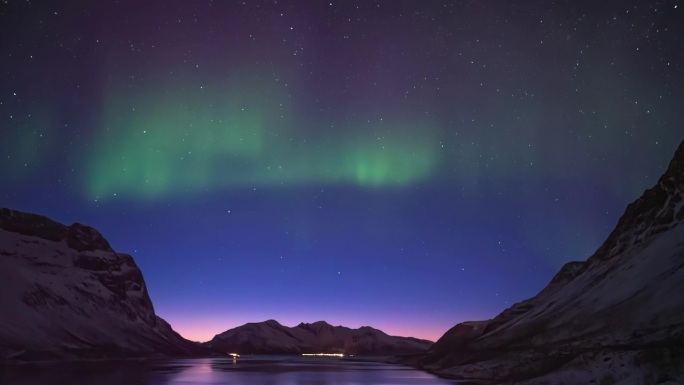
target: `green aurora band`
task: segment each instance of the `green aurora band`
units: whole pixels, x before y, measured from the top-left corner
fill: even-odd
[[[310,135],[301,132],[289,117],[293,114],[278,101],[287,100],[273,87],[245,83],[240,87],[223,87],[216,91],[187,92],[187,87],[170,90],[156,89],[154,94],[127,89],[122,92],[110,92],[103,103],[94,148],[88,155],[87,191],[90,198],[102,200],[116,196],[149,199],[204,191],[215,188],[234,189],[290,185],[329,184],[350,184],[368,188],[403,187],[422,180],[430,175],[438,163],[438,139],[429,125],[412,124],[368,123],[336,127],[335,131]],[[277,95],[268,99],[259,95]],[[239,93],[229,91],[239,89]]]

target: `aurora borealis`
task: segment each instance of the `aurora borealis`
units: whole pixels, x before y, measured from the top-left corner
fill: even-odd
[[[298,185],[314,183],[331,184],[343,183],[374,187],[407,185],[429,175],[435,165],[435,153],[438,143],[430,138],[430,127],[418,122],[415,127],[402,127],[411,123],[372,122],[341,124],[333,138],[300,137],[291,119],[283,117],[283,105],[261,100],[256,96],[277,94],[277,87],[255,87],[253,82],[237,82],[238,84],[218,85],[216,91],[202,92],[205,86],[188,94],[166,98],[171,91],[157,90],[138,98],[130,92],[117,95],[111,103],[105,102],[101,133],[103,137],[96,140],[99,145],[93,152],[87,187],[92,198],[108,199],[114,194],[153,198],[158,196],[173,195],[180,191],[213,188],[237,188],[279,185]],[[426,129],[424,136],[412,142],[412,131]]]
[[[684,51],[682,7],[679,1],[521,1],[193,1],[11,1],[0,2],[0,206],[47,215],[63,223],[82,222],[99,229],[117,251],[132,254],[143,271],[156,311],[186,338],[201,340],[243,323],[273,318],[288,326],[320,320],[352,327],[371,325],[389,333],[434,339],[459,321],[492,317],[511,304],[539,292],[564,262],[587,258],[607,236],[627,204],[656,182],[684,134],[682,55]]]

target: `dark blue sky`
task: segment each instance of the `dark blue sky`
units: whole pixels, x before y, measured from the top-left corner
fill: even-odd
[[[626,206],[657,181],[682,137],[684,22],[678,1],[489,1],[179,1],[57,2],[7,1],[0,4],[0,206],[43,214],[65,223],[82,222],[100,230],[117,251],[132,254],[143,271],[156,311],[187,338],[201,340],[246,322],[276,319],[287,325],[321,320],[353,327],[368,325],[396,334],[436,339],[457,322],[494,316],[508,306],[541,290],[563,263],[587,258],[604,240]]]

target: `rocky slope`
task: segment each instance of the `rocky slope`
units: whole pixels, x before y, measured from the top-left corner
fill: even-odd
[[[493,380],[497,383],[546,384],[639,384],[684,383],[684,224],[684,142],[682,142],[668,168],[657,184],[629,206],[608,238],[587,261],[567,263],[539,294],[512,306],[491,320],[461,323],[444,334],[418,362],[421,367],[449,376]]]
[[[130,255],[115,252],[96,229],[76,223],[67,227],[46,217],[2,208],[0,212],[0,361],[26,361],[50,359],[120,357],[163,355],[186,356],[207,353],[206,348],[182,338],[163,320],[156,316],[141,272]]]
[[[316,322],[311,324],[303,323],[291,328],[284,326],[273,320],[263,322],[246,324],[219,334],[206,344],[214,349],[229,353],[252,354],[291,354],[314,353],[339,353],[351,355],[392,355],[424,353],[433,342],[407,337],[390,336],[379,330],[365,326],[358,329],[352,329],[340,326],[333,326],[323,321]]]

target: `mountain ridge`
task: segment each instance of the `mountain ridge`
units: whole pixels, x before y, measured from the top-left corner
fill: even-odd
[[[403,361],[445,376],[464,379],[531,385],[545,385],[579,383],[616,384],[649,383],[684,383],[684,298],[680,293],[684,293],[684,162],[684,140],[657,184],[629,205],[606,240],[587,260],[567,263],[537,295],[514,304],[490,320],[462,322],[451,328],[425,354]]]
[[[334,326],[324,321],[318,321],[311,323],[301,323],[293,327],[287,327],[272,319],[261,322],[253,322],[245,324],[218,334],[210,341],[204,344],[210,348],[228,353],[249,354],[301,354],[330,353],[350,355],[389,355],[412,354],[424,352],[433,342],[410,337],[391,336],[380,330],[367,326],[354,329],[343,326]]]
[[[659,383],[675,379],[684,382],[684,300],[680,293],[684,293],[684,202],[684,140],[657,184],[629,205],[608,237],[587,260],[567,263],[538,294],[511,306],[492,319],[460,323],[451,328],[424,355],[405,361],[446,376],[494,381],[498,383],[539,384],[576,383]]]
[[[155,314],[142,273],[130,255],[115,252],[104,237],[94,228],[77,223],[67,226],[43,216],[0,207],[0,308],[3,312],[0,334],[0,361],[14,362],[87,358],[103,358],[165,356],[194,356],[211,354],[209,350],[196,343],[186,340],[173,330],[169,324]]]

